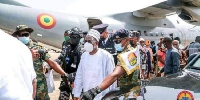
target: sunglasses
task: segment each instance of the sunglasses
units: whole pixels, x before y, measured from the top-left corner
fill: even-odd
[[[30,33],[26,32],[27,33],[18,34],[19,37],[29,37]]]
[[[71,35],[70,38],[76,39],[81,37],[78,35]]]

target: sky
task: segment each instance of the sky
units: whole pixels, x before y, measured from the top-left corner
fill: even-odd
[[[146,7],[162,2],[167,0],[14,0],[29,6],[33,8],[49,10],[57,11],[62,12],[79,15],[88,16],[92,17],[90,16],[96,17],[108,15],[118,13],[126,12],[130,12],[135,11]]]

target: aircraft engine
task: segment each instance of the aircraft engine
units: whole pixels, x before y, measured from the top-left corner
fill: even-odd
[[[180,18],[191,24],[198,25],[200,25],[200,8],[198,7],[190,7],[186,6],[181,8],[182,9],[179,15]]]

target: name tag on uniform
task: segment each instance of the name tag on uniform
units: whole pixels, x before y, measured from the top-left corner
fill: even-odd
[[[71,67],[76,68],[76,65],[74,64],[72,64]]]

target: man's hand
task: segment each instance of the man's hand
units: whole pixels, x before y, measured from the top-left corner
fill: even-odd
[[[39,55],[38,50],[32,49],[29,50],[31,51],[33,60],[37,60],[40,56],[40,53]]]
[[[89,90],[86,92],[85,92],[81,95],[81,99],[84,100],[93,100],[97,94],[99,94],[101,91],[99,87],[95,87],[97,88],[93,88]]]

